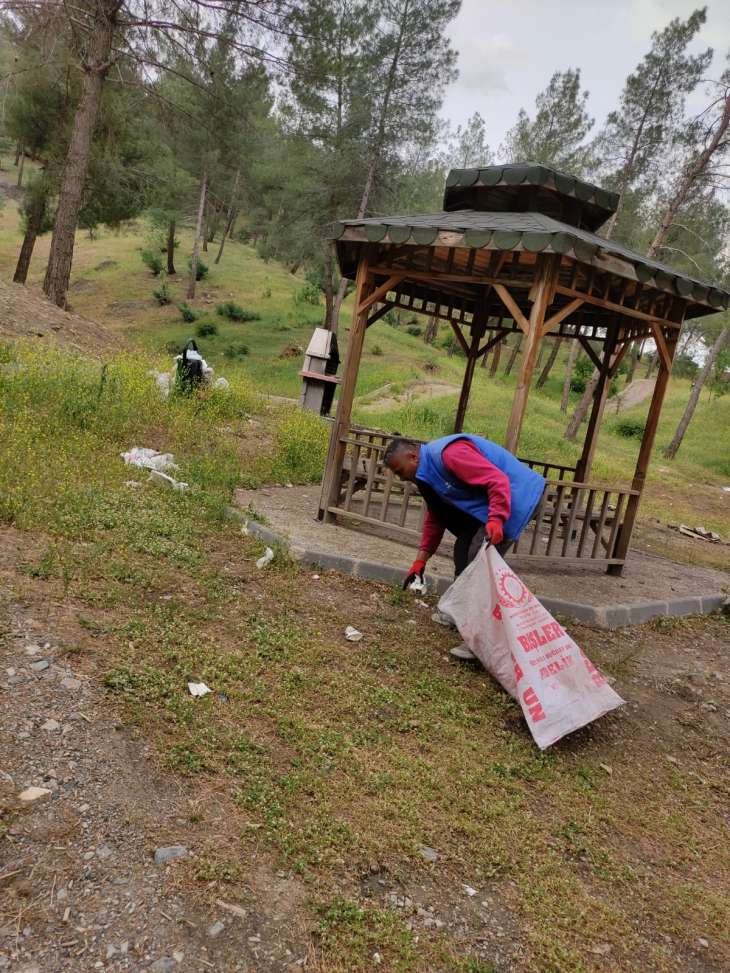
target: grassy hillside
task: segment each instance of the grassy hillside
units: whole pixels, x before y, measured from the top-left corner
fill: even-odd
[[[102,230],[94,240],[86,233],[78,233],[70,297],[72,309],[116,330],[150,351],[168,356],[205,321],[217,325],[218,334],[197,340],[203,354],[219,374],[237,378],[268,394],[298,398],[302,357],[295,349],[306,348],[312,329],[323,320],[324,308],[296,300],[306,282],[301,274],[293,276],[277,262],[263,262],[253,248],[228,241],[220,266],[213,265],[217,242],[201,258],[211,267],[208,279],[199,282],[193,308],[202,315],[196,324],[185,324],[178,309],[187,289],[187,264],[192,247],[192,232],[183,229],[176,255],[177,276],[166,279],[173,303],[160,308],[151,294],[161,284],[142,263],[141,252],[150,245],[150,230],[144,219],[118,233]],[[410,383],[428,378],[460,385],[465,360],[460,355],[449,358],[446,352],[450,331],[444,323],[434,346],[380,320],[368,331],[359,379],[355,419],[365,424],[431,438],[451,432],[457,399],[454,395],[424,402],[416,399],[382,411],[362,410],[368,395],[390,383],[392,392],[408,392]],[[704,394],[677,459],[668,465],[662,455],[684,410],[689,393],[689,381],[674,379],[670,383],[650,470],[646,512],[692,519],[696,508],[690,484],[730,485],[730,396],[711,400]],[[520,455],[573,464],[581,448],[562,439],[567,419],[558,411],[565,370],[564,349],[545,388],[531,394],[520,450]],[[505,380],[502,366],[496,379],[489,379],[488,369],[476,369],[466,429],[503,442],[517,370]],[[616,423],[627,417],[644,418],[650,405],[648,400],[617,415],[607,412],[591,479],[619,483],[630,482],[638,450],[638,441],[615,434]],[[0,218],[0,277],[11,278],[20,243],[16,205],[8,199]],[[217,302],[231,300],[260,315],[260,321],[235,324],[216,313]],[[41,281],[50,242],[47,237],[38,241],[28,283]],[[729,519],[721,508],[704,513],[703,525],[730,536]],[[342,310],[340,338],[342,353],[346,348],[352,297]],[[673,490],[681,495],[678,502],[665,500]],[[13,171],[0,174],[12,183]],[[572,395],[571,411],[579,396]]]

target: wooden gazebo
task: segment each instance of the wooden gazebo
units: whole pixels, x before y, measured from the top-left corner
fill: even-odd
[[[524,332],[523,352],[504,446],[516,455],[541,339],[559,337],[579,341],[600,372],[581,456],[575,468],[554,465],[545,460],[522,459],[547,477],[548,487],[534,519],[512,552],[519,557],[540,560],[600,561],[613,574],[623,573],[665,392],[683,320],[728,308],[730,295],[594,233],[617,210],[618,196],[566,174],[533,163],[450,171],[442,213],[337,222],[333,230],[342,275],[356,281],[355,304],[336,417],[332,428],[320,502],[320,519],[349,518],[417,542],[426,508],[413,485],[401,485],[382,464],[382,455],[392,435],[351,425],[353,400],[366,329],[391,309],[404,309],[450,322],[467,360],[454,431],[462,431],[475,365],[489,349],[511,332]],[[590,482],[591,467],[609,384],[630,344],[648,338],[655,340],[661,362],[631,487],[599,485]]]

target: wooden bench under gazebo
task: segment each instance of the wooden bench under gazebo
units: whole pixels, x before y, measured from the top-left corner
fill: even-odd
[[[523,352],[504,446],[516,455],[541,339],[558,337],[580,342],[600,373],[581,455],[575,468],[519,457],[546,477],[548,485],[535,517],[512,551],[519,559],[599,562],[620,576],[627,557],[663,401],[683,320],[728,308],[730,294],[595,234],[596,230],[617,210],[618,196],[566,174],[536,164],[517,164],[451,171],[447,180],[443,213],[346,221],[333,226],[341,274],[356,281],[355,304],[340,394],[325,466],[319,512],[321,520],[347,519],[395,533],[413,544],[418,541],[426,508],[413,484],[400,484],[382,464],[382,455],[393,435],[353,425],[350,419],[366,329],[391,309],[403,309],[450,322],[467,362],[453,431],[462,431],[475,367],[482,356],[509,333],[524,333]],[[628,487],[591,483],[591,468],[609,385],[630,345],[648,338],[656,342],[660,364],[632,484]]]

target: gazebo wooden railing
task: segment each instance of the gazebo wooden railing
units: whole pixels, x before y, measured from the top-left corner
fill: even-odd
[[[617,557],[617,545],[628,498],[639,494],[637,490],[574,482],[575,468],[522,458],[522,461],[546,477],[546,489],[534,517],[511,552],[523,559],[536,560],[600,561],[607,566],[623,563],[624,559]],[[382,529],[417,544],[421,535],[426,508],[415,484],[399,482],[382,463],[383,453],[395,435],[351,424],[348,435],[339,439],[345,450],[337,502],[328,506],[327,511],[331,515]]]

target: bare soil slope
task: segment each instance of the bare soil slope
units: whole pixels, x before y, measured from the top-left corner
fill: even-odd
[[[55,342],[64,349],[85,354],[99,355],[123,350],[127,345],[120,336],[77,314],[62,310],[50,302],[38,288],[0,281],[0,341],[27,339],[41,339]]]

